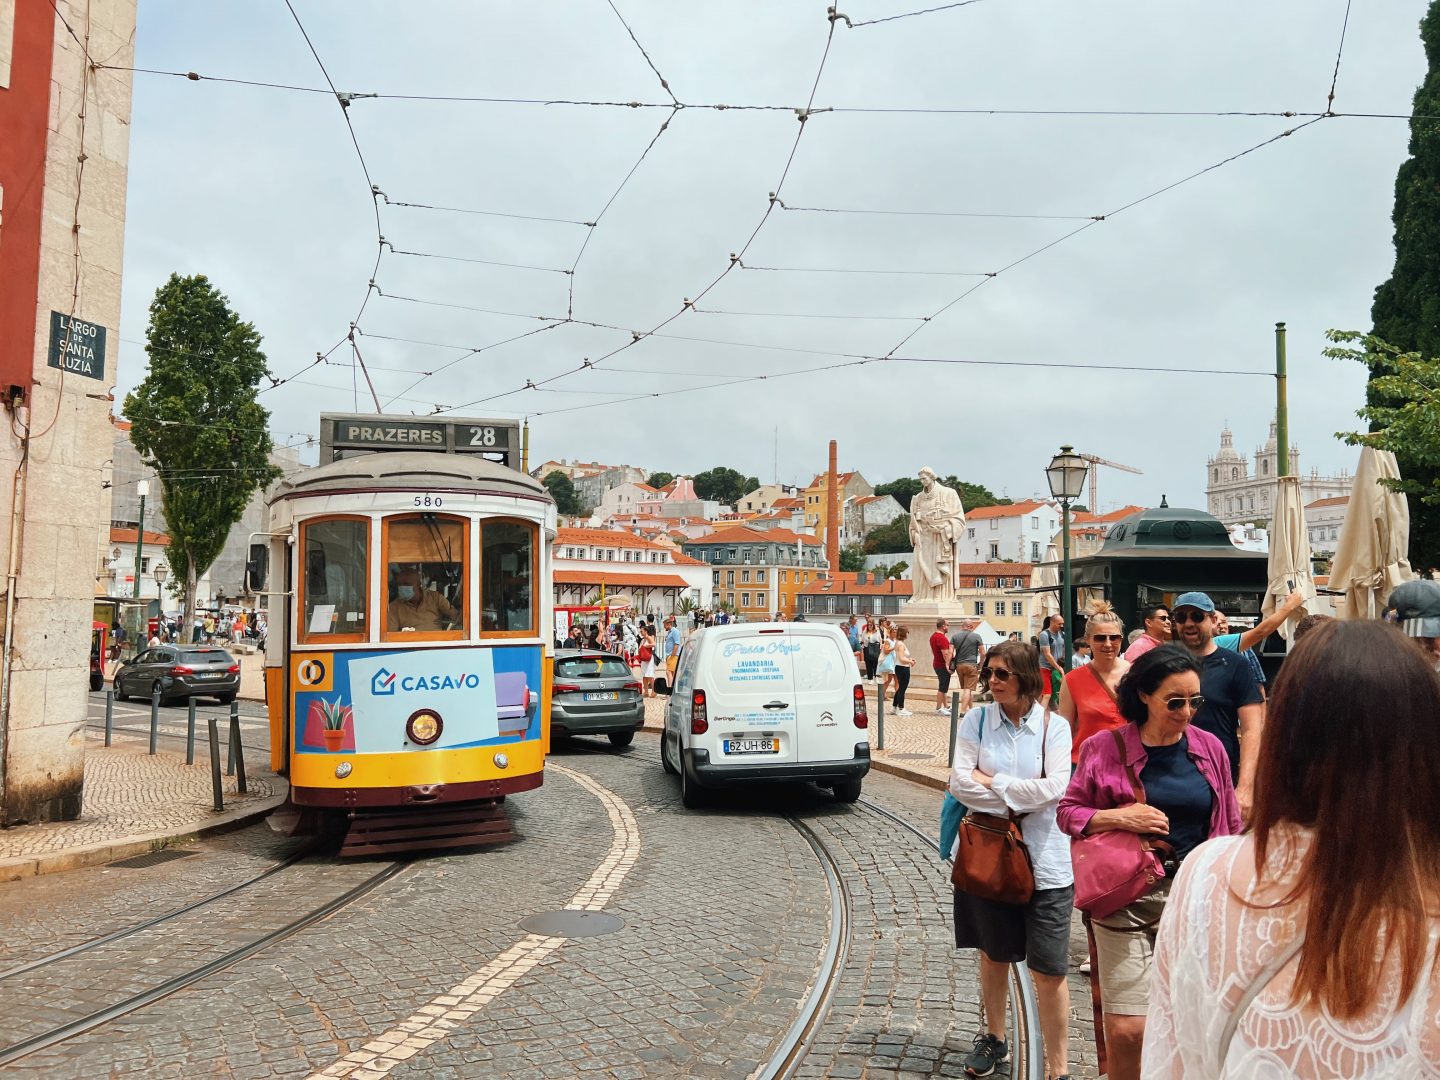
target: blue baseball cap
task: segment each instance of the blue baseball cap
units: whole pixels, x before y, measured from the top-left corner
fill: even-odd
[[[1193,591],[1181,594],[1171,606],[1172,611],[1182,607],[1191,607],[1212,614],[1216,609],[1214,603],[1208,595],[1202,592]]]

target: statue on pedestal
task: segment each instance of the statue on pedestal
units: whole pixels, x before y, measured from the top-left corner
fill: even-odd
[[[926,466],[918,472],[923,490],[913,498],[910,509],[910,538],[914,547],[913,586],[912,601],[955,601],[958,595],[959,569],[959,542],[965,519],[962,501],[955,490],[937,482],[934,470]]]

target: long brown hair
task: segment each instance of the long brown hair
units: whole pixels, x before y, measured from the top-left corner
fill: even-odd
[[[1440,895],[1440,693],[1440,678],[1395,627],[1379,622],[1333,620],[1311,630],[1282,666],[1270,702],[1258,769],[1253,817],[1257,882],[1275,881],[1288,866],[1272,869],[1266,862],[1278,828],[1294,824],[1314,831],[1313,841],[1299,863],[1294,886],[1275,906],[1306,898],[1309,906],[1291,1004],[1314,1003],[1340,1019],[1357,1019],[1378,1000],[1387,965],[1376,961],[1376,942],[1400,959],[1400,1001],[1413,994],[1426,960],[1429,914]]]

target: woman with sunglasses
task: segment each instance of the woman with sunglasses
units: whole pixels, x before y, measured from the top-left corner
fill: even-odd
[[[1077,764],[1082,744],[1093,735],[1119,727],[1126,723],[1118,708],[1118,685],[1131,665],[1120,657],[1125,645],[1123,622],[1107,603],[1101,602],[1089,616],[1086,626],[1086,638],[1093,657],[1088,664],[1068,672],[1064,680],[1057,712],[1071,722],[1073,731],[1072,762]]]
[[[1010,1056],[1005,1040],[1009,964],[1027,961],[1036,986],[1048,1076],[1060,1080],[1068,1076],[1068,950],[1073,900],[1073,877],[1067,842],[1056,823],[1056,806],[1070,778],[1070,723],[1044,707],[1037,651],[1019,641],[1003,641],[985,654],[980,685],[991,693],[994,703],[969,710],[957,733],[950,793],[974,812],[1017,817],[1034,872],[1035,890],[1028,904],[1010,904],[955,890],[954,917],[956,947],[979,949],[984,1028],[963,1065],[972,1076],[987,1077]]]
[[[1190,723],[1205,701],[1200,694],[1200,665],[1185,648],[1165,644],[1140,656],[1118,684],[1118,706],[1128,724],[1084,743],[1077,768],[1058,809],[1058,827],[1074,838],[1120,829],[1154,839],[1167,874],[1151,891],[1115,914],[1093,921],[1104,1032],[1111,1080],[1138,1080],[1157,927],[1177,868],[1196,846],[1211,837],[1237,835],[1242,827],[1227,755],[1219,739]],[[1137,803],[1132,775],[1145,801]]]

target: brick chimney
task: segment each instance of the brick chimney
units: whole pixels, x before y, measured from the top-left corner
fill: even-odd
[[[840,543],[839,496],[837,458],[838,453],[837,442],[831,439],[829,447],[826,520],[826,556],[831,572],[838,572],[839,567]]]

